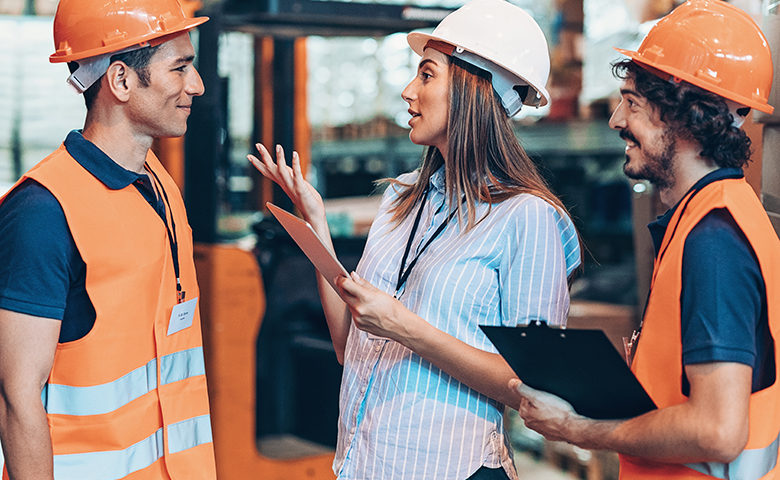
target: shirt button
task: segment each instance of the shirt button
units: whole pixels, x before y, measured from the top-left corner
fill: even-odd
[[[377,343],[374,348],[376,352],[379,352],[381,349],[381,345]]]
[[[352,427],[350,430],[350,435],[354,435],[356,430],[355,427]]]
[[[364,386],[362,387],[361,387],[360,391],[361,393],[365,393],[366,391],[366,387]]]

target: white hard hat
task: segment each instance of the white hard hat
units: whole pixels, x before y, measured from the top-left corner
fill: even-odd
[[[491,73],[493,86],[499,96],[505,109],[510,117],[519,112],[522,104],[538,107],[548,104],[549,95],[545,87],[550,71],[550,62],[547,42],[541,29],[531,16],[519,7],[504,0],[472,0],[443,19],[431,34],[416,31],[408,34],[407,40],[413,51],[422,56],[426,44],[432,40],[446,43],[455,47],[452,55]],[[515,89],[516,85],[531,87],[523,99]]]

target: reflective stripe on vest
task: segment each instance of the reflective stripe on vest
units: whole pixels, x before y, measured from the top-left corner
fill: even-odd
[[[47,413],[79,416],[104,414],[114,411],[157,388],[157,377],[156,358],[144,365],[111,382],[95,386],[79,387],[55,384],[46,384],[42,394],[42,400]],[[205,374],[205,369],[202,346],[166,355],[161,357],[160,366],[161,375],[160,386],[192,377]]]
[[[145,439],[123,450],[59,455],[54,455],[54,478],[70,478],[82,480],[114,480],[119,479],[151,465],[163,456],[163,432],[162,428]],[[209,414],[182,421],[168,426],[169,444],[169,454],[177,453],[212,441]]]
[[[727,464],[719,463],[708,463],[686,464],[686,466],[698,472],[717,478],[727,480],[758,480],[767,474],[777,465],[778,457],[778,447],[780,447],[780,434],[774,441],[774,442],[766,447],[758,449],[751,449],[743,451],[735,460]]]
[[[211,442],[212,438],[210,419],[210,415],[204,415],[172,424],[168,426],[169,443],[169,453],[174,454],[197,446],[201,444]]]

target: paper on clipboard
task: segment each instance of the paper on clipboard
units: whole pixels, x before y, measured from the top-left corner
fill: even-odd
[[[267,201],[266,205],[269,210],[293,239],[316,268],[331,285],[333,290],[338,291],[332,280],[339,276],[349,276],[348,272],[339,261],[331,250],[326,247],[309,223]]]

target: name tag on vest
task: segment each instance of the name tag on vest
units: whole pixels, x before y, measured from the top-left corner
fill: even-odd
[[[194,298],[185,302],[175,305],[172,310],[167,335],[171,335],[182,330],[192,326],[195,313],[197,306],[197,298]]]

